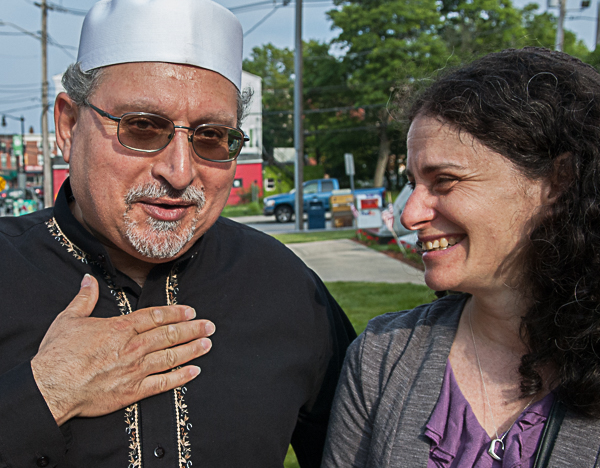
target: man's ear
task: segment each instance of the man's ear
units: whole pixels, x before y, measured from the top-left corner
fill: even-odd
[[[62,92],[55,98],[54,115],[56,138],[57,145],[61,150],[65,162],[69,164],[71,152],[73,145],[73,137],[78,119],[79,108],[71,98],[66,93]]]

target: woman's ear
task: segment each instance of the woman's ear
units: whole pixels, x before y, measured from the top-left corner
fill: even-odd
[[[55,100],[54,112],[54,116],[56,136],[56,142],[62,153],[64,161],[68,163],[70,159],[70,155],[72,148],[72,144],[73,136],[77,122],[79,109],[75,102],[65,93],[63,92],[58,94]]]
[[[553,169],[550,177],[548,178],[544,194],[545,200],[545,204],[553,204],[562,193],[569,188],[574,176],[573,169],[571,165],[571,153],[563,153],[555,159]]]

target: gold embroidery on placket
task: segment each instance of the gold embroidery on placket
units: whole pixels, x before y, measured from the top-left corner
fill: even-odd
[[[192,424],[189,421],[189,415],[184,396],[188,389],[184,386],[174,389],[174,399],[177,430],[178,451],[179,459],[179,468],[188,468],[192,466],[191,459],[191,447],[189,437],[189,432],[192,428]],[[178,283],[177,268],[176,264],[171,271],[167,280],[166,285],[167,305],[172,305],[177,304]]]
[[[116,300],[121,315],[127,315],[132,312],[129,301],[121,288],[117,288],[110,276],[98,262],[92,261],[89,255],[69,240],[60,228],[54,217],[45,222],[52,236],[76,258],[83,263],[97,266],[102,272],[105,281]],[[189,432],[192,428],[184,396],[188,389],[184,386],[173,389],[178,447],[179,468],[188,468],[192,467],[191,454],[191,446],[189,438]],[[139,425],[139,404],[135,403],[125,409],[125,422],[127,426],[126,431],[129,436],[129,468],[142,468],[142,455]],[[166,297],[167,305],[177,305],[178,282],[177,265],[175,265],[168,276],[166,283]]]

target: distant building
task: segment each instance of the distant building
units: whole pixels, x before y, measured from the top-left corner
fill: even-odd
[[[0,176],[7,180],[11,186],[15,186],[17,182],[17,174],[19,170],[19,166],[23,165],[23,171],[26,176],[26,183],[29,185],[42,185],[43,177],[43,164],[42,135],[29,133],[23,135],[25,144],[25,149],[24,158],[19,158],[15,153],[13,146],[14,140],[22,138],[20,134],[8,134],[0,135]],[[50,132],[49,139],[50,151],[52,158],[56,159],[61,154],[56,144],[55,134]]]
[[[242,129],[250,139],[245,145],[237,161],[237,167],[232,190],[227,203],[235,205],[250,199],[252,195],[253,185],[255,185],[255,192],[256,196],[262,196],[263,188],[262,145],[262,79],[258,76],[242,71],[242,89],[250,88],[253,92],[253,97],[249,107],[247,115],[241,125]]]

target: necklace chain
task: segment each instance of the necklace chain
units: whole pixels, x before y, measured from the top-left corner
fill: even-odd
[[[471,318],[472,314],[470,310],[469,315],[469,325],[476,358],[483,388],[495,433],[496,438],[492,441],[488,450],[489,455],[496,460],[500,461],[502,458],[495,453],[496,445],[499,443],[504,451],[504,439],[517,421],[522,413],[524,411],[529,407],[535,398],[535,394],[532,398],[526,405],[510,426],[500,438],[494,418],[492,407],[487,390],[484,377],[473,330]]]

